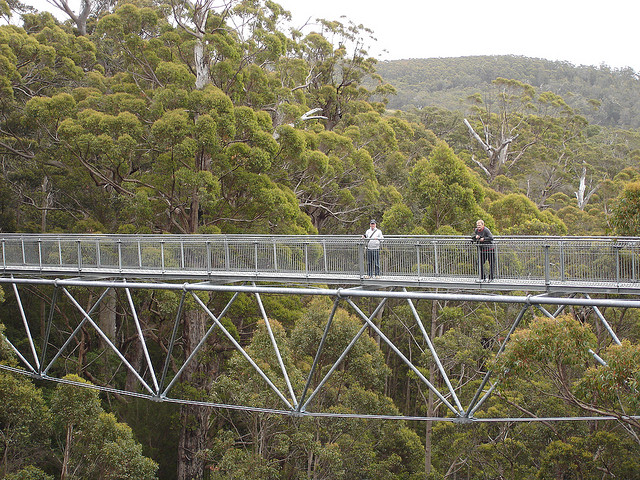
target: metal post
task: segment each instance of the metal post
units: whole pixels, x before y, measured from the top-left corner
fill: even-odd
[[[326,244],[326,240],[323,239],[322,242],[323,253],[324,269],[325,273],[329,273],[328,272],[327,251],[325,250],[327,249]]]
[[[225,254],[225,267],[227,272],[231,271],[230,259],[230,255],[228,241],[227,237],[225,236],[224,240]]]
[[[417,270],[417,274],[418,278],[422,278],[421,271],[421,261],[420,250],[420,246],[419,242],[415,242],[416,252]]]
[[[161,269],[162,273],[165,273],[165,248],[164,250],[165,241],[163,240],[160,241],[161,253]]]
[[[545,285],[550,285],[550,254],[549,249],[550,251],[550,245],[546,244],[548,245],[544,245],[544,256],[545,254],[544,265]]]
[[[437,242],[433,240],[434,256],[434,270],[435,276],[439,276],[439,266],[438,253]]]
[[[273,242],[273,249],[274,267],[274,271],[277,272],[278,270],[278,269],[277,248],[275,240]]]
[[[303,245],[304,255],[305,271],[305,275],[308,279],[309,273],[309,265],[308,248],[309,244],[306,241]]]
[[[122,243],[120,239],[118,239],[117,242],[118,262],[118,268],[119,272],[122,272]]]
[[[38,238],[38,249],[39,265],[39,269],[41,273],[42,271],[42,266],[43,268],[42,261],[42,249],[41,245],[42,243],[40,238]]]
[[[562,240],[559,242],[560,254],[560,280],[564,282],[565,280],[565,264],[564,247],[564,243]]]
[[[256,241],[254,241],[254,252],[255,268],[254,272],[257,274],[259,271],[258,252],[258,242]]]
[[[79,240],[77,240],[77,254],[78,270],[81,271],[82,271],[82,258],[81,241]]]
[[[617,243],[613,245],[615,253],[616,263],[616,285],[619,285],[620,281],[620,249],[622,248],[622,244]]]

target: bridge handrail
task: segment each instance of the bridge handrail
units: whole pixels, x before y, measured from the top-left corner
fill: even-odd
[[[366,269],[365,241],[358,235],[310,236],[278,235],[151,235],[83,234],[36,234],[4,233],[0,235],[1,265],[4,274],[36,273],[55,275],[93,273],[103,273],[111,275],[148,272],[180,278],[181,274],[218,275],[225,273],[281,274],[304,276],[364,276]],[[545,282],[580,281],[618,283],[636,283],[639,277],[640,237],[498,236],[494,243],[498,277],[504,279],[524,278]],[[470,241],[470,236],[409,236],[390,235],[385,237],[381,253],[382,276],[423,278],[430,277],[477,277],[479,258],[476,245]]]

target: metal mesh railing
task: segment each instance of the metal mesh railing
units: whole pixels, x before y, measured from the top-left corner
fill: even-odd
[[[345,236],[169,235],[56,235],[6,234],[1,238],[2,266],[4,273],[35,272],[57,274],[80,274],[84,272],[112,274],[171,274],[176,277],[233,273],[270,274],[297,277],[360,277],[366,273],[366,246],[362,238]],[[635,237],[510,237],[498,237],[493,244],[496,278],[512,280],[524,279],[540,282],[562,282],[573,281],[617,283],[635,283],[638,278],[640,255],[640,239]],[[466,237],[431,236],[389,237],[384,240],[380,253],[381,275],[391,277],[432,278],[468,278],[478,276],[479,248]]]

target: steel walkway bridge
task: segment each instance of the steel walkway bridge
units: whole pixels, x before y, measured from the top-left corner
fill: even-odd
[[[474,415],[497,386],[488,370],[469,404],[463,405],[458,392],[439,359],[438,354],[414,304],[417,300],[482,302],[518,304],[520,309],[498,349],[499,354],[530,308],[554,318],[568,305],[591,307],[615,344],[621,341],[600,311],[602,307],[640,308],[640,238],[586,237],[499,237],[494,244],[496,278],[491,282],[480,281],[478,247],[465,237],[443,236],[392,236],[385,238],[380,253],[381,273],[377,278],[366,277],[366,241],[354,236],[168,235],[102,235],[4,234],[1,238],[1,265],[0,282],[5,292],[5,305],[14,304],[21,334],[4,340],[17,359],[17,363],[3,362],[0,367],[36,378],[63,382],[60,364],[75,346],[82,329],[94,330],[111,356],[117,359],[116,370],[125,370],[137,379],[137,384],[126,389],[106,381],[91,388],[161,401],[300,416],[341,416],[397,418],[379,414],[333,414],[313,410],[313,401],[362,335],[374,335],[398,356],[433,394],[448,413],[439,417],[396,417],[415,420],[472,421],[518,421],[563,420],[567,418],[533,417],[501,419],[478,418]],[[263,380],[265,389],[272,392],[282,408],[195,401],[171,396],[186,367],[199,361],[198,353],[214,331],[223,333]],[[304,386],[294,388],[261,298],[265,295],[327,296],[335,301]],[[240,293],[255,296],[257,313],[264,319],[282,378],[270,378],[235,337],[225,327],[222,318]],[[407,302],[425,349],[429,350],[440,377],[436,386],[374,321],[389,300]],[[151,354],[152,333],[145,329],[132,294],[132,290],[177,292],[181,299],[163,358]],[[128,315],[145,356],[137,367],[101,328],[96,316],[107,293],[118,291],[127,299]],[[312,381],[338,306],[342,306],[362,319],[362,328],[318,384]],[[189,358],[175,358],[185,299],[191,299],[210,320],[208,328]],[[56,322],[61,298],[75,309],[81,319],[77,325],[67,325],[66,341],[54,343],[51,331]],[[197,292],[223,292],[233,297],[217,315],[202,300]],[[39,309],[39,319],[27,315],[37,309],[24,307],[35,298],[46,299],[47,308]],[[365,298],[376,305],[366,314],[362,302]],[[83,308],[80,298],[93,298],[93,303]],[[572,417],[571,419],[614,419],[614,417]],[[594,362],[604,363],[593,351]]]

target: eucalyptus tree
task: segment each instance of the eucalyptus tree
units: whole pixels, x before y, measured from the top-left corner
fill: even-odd
[[[344,479],[373,478],[421,478],[423,453],[419,438],[407,425],[370,419],[365,422],[353,419],[294,419],[287,417],[238,411],[222,412],[216,420],[217,437],[207,455],[214,478],[242,478],[340,478]],[[317,387],[361,328],[361,322],[342,308],[336,309],[322,354],[312,372],[311,368],[332,304],[326,298],[311,299],[289,336],[278,322],[270,319],[270,327],[276,339],[284,368],[280,368],[265,322],[261,322],[247,349],[265,375],[284,392],[288,390],[282,373],[285,368],[294,392],[299,395],[303,391],[307,376],[311,374],[309,394]],[[321,412],[362,413],[384,412],[396,416],[400,412],[384,393],[385,378],[389,373],[383,352],[372,337],[364,335],[356,342],[335,372],[313,397],[308,408]],[[232,367],[216,381],[214,401],[246,404],[267,408],[282,408],[282,400],[272,393],[265,393],[264,380],[246,360],[236,353],[231,360]]]
[[[409,186],[407,196],[414,211],[414,217],[419,225],[428,233],[435,233],[441,228],[447,226],[461,233],[469,230],[477,218],[484,218],[488,225],[493,225],[493,219],[482,209],[481,204],[484,197],[484,189],[480,183],[457,156],[449,146],[442,141],[434,149],[428,159],[421,159],[413,169],[409,177]]]

